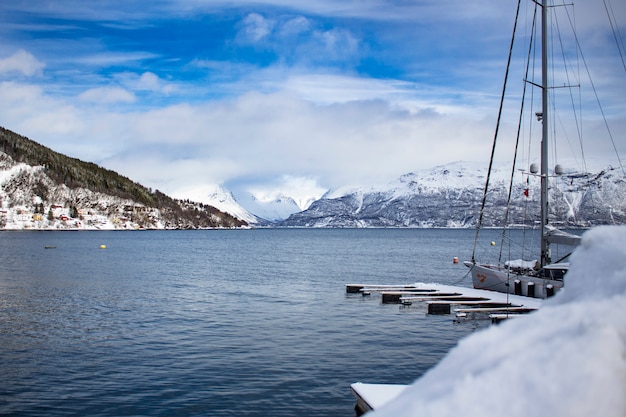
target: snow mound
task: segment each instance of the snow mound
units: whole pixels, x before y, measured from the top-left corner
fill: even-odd
[[[571,255],[571,268],[567,275],[567,283],[562,295],[553,300],[557,303],[564,303],[589,299],[606,300],[614,296],[626,297],[626,226],[612,227],[607,227],[594,228],[584,234],[580,247]]]
[[[411,385],[393,401],[369,415],[373,417],[390,416],[396,417],[411,416],[466,417],[505,416],[509,417],[544,416],[585,416],[594,415],[621,417],[626,416],[626,274],[626,226],[612,226],[596,228],[585,233],[581,245],[572,257],[566,288],[535,313],[491,327],[464,339],[435,367]]]

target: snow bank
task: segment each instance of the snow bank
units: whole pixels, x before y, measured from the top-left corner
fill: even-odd
[[[491,416],[521,417],[534,416],[626,416],[626,226],[595,228],[584,234],[582,243],[573,255],[565,289],[552,299],[546,302],[540,310],[523,318],[508,321],[465,338],[442,361],[390,403],[368,415],[373,417],[390,416],[486,417]]]

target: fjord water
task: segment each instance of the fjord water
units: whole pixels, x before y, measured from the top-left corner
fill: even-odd
[[[427,316],[424,307],[380,304],[380,298],[345,294],[345,283],[399,284],[421,281],[471,286],[465,266],[451,262],[453,258],[470,259],[474,230],[406,229],[258,229],[254,230],[62,232],[1,232],[0,242],[0,415],[41,416],[353,416],[354,400],[348,387],[354,382],[409,384],[438,362],[460,338],[482,326],[475,323],[456,324],[451,316]],[[498,238],[500,231],[488,231],[479,246],[489,253],[489,242]]]

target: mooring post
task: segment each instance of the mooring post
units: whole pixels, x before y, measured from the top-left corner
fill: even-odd
[[[364,286],[363,285],[347,284],[346,287],[346,293],[359,293],[362,288],[364,288]]]
[[[439,315],[443,315],[450,314],[451,312],[451,306],[450,304],[440,303],[429,303],[428,306],[428,314]]]

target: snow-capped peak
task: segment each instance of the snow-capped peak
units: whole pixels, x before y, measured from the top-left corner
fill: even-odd
[[[249,223],[257,223],[259,219],[239,204],[234,197],[231,192],[218,185],[213,185],[211,189],[206,197],[207,203],[222,211],[230,214]]]

